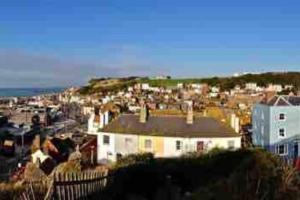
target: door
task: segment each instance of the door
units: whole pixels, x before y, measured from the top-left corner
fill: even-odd
[[[198,141],[197,144],[197,151],[198,153],[202,153],[204,150],[204,142],[202,141]]]
[[[298,143],[295,143],[294,146],[294,159],[297,159],[298,157]]]

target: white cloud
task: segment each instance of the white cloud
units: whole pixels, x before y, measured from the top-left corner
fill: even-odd
[[[65,59],[63,60],[56,57],[45,55],[30,53],[19,50],[6,50],[2,49],[0,52],[0,87],[43,87],[62,86],[81,85],[86,83],[90,78],[97,77],[104,77],[111,76],[115,77],[126,76],[143,76],[150,75],[159,74],[163,73],[156,68],[152,68],[150,63],[143,62],[143,60],[131,54],[129,55],[123,52],[124,54],[116,56],[117,59],[111,61],[107,60],[98,61],[102,64],[90,63],[74,62],[69,59]]]

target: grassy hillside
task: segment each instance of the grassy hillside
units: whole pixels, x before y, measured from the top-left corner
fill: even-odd
[[[83,87],[79,90],[79,93],[83,95],[88,95],[98,93],[104,92],[103,93],[111,91],[116,91],[124,89],[128,87],[129,86],[133,85],[138,82],[139,78],[135,77],[129,77],[127,78],[106,78],[92,79],[90,80],[88,85]]]

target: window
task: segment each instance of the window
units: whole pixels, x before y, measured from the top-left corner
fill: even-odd
[[[234,149],[235,147],[235,141],[233,140],[229,140],[228,143],[228,149]]]
[[[130,138],[125,138],[125,143],[128,144],[132,143],[132,139]]]
[[[280,128],[279,131],[279,138],[285,138],[286,134],[285,133],[285,129],[284,128]]]
[[[145,148],[147,149],[151,149],[152,147],[152,141],[150,139],[146,139],[145,142]]]
[[[283,121],[284,119],[285,121],[285,114],[284,113],[280,113],[279,116],[279,120]]]
[[[110,144],[110,137],[108,135],[104,135],[103,138],[103,144],[108,145]]]
[[[125,138],[125,146],[128,148],[132,143],[132,139],[130,138]]]
[[[253,129],[256,130],[257,128],[257,126],[256,121],[253,121]]]
[[[261,133],[263,136],[264,132],[264,126],[262,124],[261,129]]]
[[[197,152],[199,153],[203,153],[204,149],[204,142],[202,141],[198,141],[197,144]]]
[[[276,148],[276,153],[280,155],[284,155],[288,154],[288,149],[287,145],[283,144],[282,145],[278,145]]]
[[[182,142],[178,140],[177,142],[176,140],[176,150],[179,151],[182,149]]]

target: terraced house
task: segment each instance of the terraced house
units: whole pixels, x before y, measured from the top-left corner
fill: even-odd
[[[140,116],[131,114],[123,114],[106,126],[99,132],[96,133],[98,140],[97,148],[98,162],[115,161],[120,157],[125,155],[148,152],[153,153],[155,157],[176,157],[191,152],[196,152],[203,153],[215,147],[234,149],[240,148],[241,144],[241,139],[240,135],[230,128],[214,119],[206,117],[194,118],[192,108],[189,109],[187,117],[177,116],[149,116],[146,107],[142,107]]]
[[[252,137],[254,145],[260,146],[266,149],[275,154],[278,154],[284,158],[297,160],[299,157],[300,127],[300,96],[275,96],[268,101],[264,101],[259,103],[254,106],[252,115],[253,133]]]

